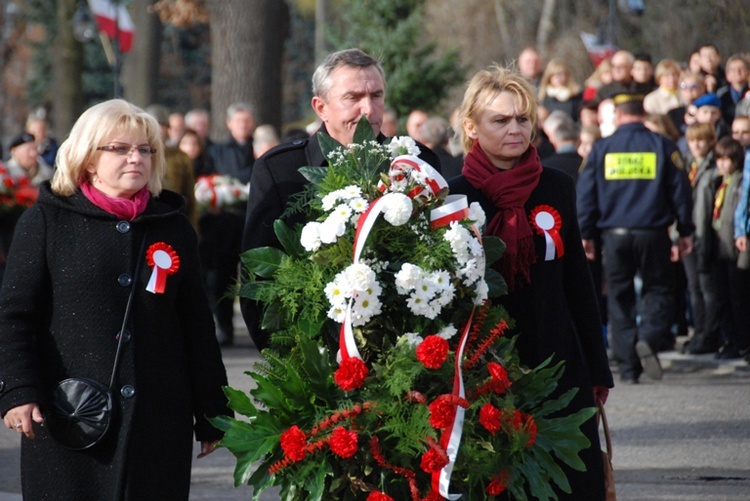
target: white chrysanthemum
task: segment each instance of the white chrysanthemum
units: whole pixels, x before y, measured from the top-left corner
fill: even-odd
[[[483,227],[486,221],[486,215],[480,204],[477,202],[472,202],[469,207],[469,219],[475,222],[478,227]]]
[[[337,190],[332,192],[331,192],[326,195],[322,198],[322,206],[324,211],[331,211],[339,199],[339,191]]]
[[[352,312],[352,326],[360,326],[366,324],[372,317],[381,313],[381,307],[382,305],[379,299],[374,295],[358,293],[353,305]]]
[[[397,339],[397,345],[406,345],[411,348],[415,349],[423,342],[423,338],[417,333],[413,332],[409,332],[404,334]]]
[[[334,280],[326,285],[324,292],[330,304],[334,306],[345,305],[348,295],[348,291],[343,288],[341,283],[337,280]]]
[[[447,340],[451,339],[457,332],[457,330],[452,324],[448,324],[439,332],[436,334],[440,337]]]
[[[448,283],[446,287],[442,290],[439,296],[436,300],[438,304],[442,307],[447,306],[452,301],[455,296],[455,287],[452,283]]]
[[[404,263],[399,271],[395,274],[395,285],[397,286],[399,294],[405,294],[414,288],[421,278],[423,273],[420,267],[409,263]]]
[[[373,284],[376,282],[376,276],[373,270],[368,265],[361,263],[357,263],[348,266],[344,272],[345,279],[352,289],[359,291],[366,291],[374,286]]]
[[[389,193],[384,196],[382,201],[383,207],[383,213],[385,220],[394,226],[400,226],[406,223],[412,215],[412,202],[410,198],[401,193]]]
[[[417,283],[415,289],[425,297],[429,299],[433,298],[437,292],[438,288],[436,283],[432,281],[430,276],[426,276]]]
[[[450,285],[451,280],[450,275],[447,271],[443,270],[434,270],[430,275],[430,280],[435,284],[438,289],[443,289]]]
[[[346,221],[343,220],[334,213],[330,215],[321,225],[319,230],[321,242],[328,244],[334,243],[338,237],[344,235],[346,228]]]
[[[321,245],[320,230],[321,224],[318,222],[308,222],[302,230],[300,241],[301,245],[309,252],[313,252],[319,249]]]
[[[339,305],[331,307],[328,313],[327,317],[339,323],[343,323],[345,319],[346,315],[346,306],[337,306]]]
[[[361,197],[354,197],[349,200],[348,206],[356,213],[362,213],[366,211],[369,206],[369,204],[367,200]]]
[[[399,192],[399,193],[403,192],[407,189],[409,185],[408,180],[404,178],[398,179],[392,179],[391,183],[388,190],[390,192]]]
[[[468,242],[469,250],[471,254],[476,257],[482,257],[484,254],[484,250],[481,244],[477,238],[471,238]]]
[[[410,136],[398,136],[393,138],[389,144],[389,148],[392,158],[396,158],[398,156],[406,154],[410,155],[419,156],[420,150],[415,141]]]
[[[347,200],[353,199],[359,197],[361,197],[362,191],[360,187],[355,185],[350,185],[340,190],[343,198]]]
[[[330,217],[335,215],[345,221],[349,219],[352,213],[352,208],[347,204],[339,204],[334,210],[332,214],[328,216]]]
[[[475,290],[476,294],[474,301],[474,305],[482,305],[488,297],[488,285],[484,279],[477,281]]]

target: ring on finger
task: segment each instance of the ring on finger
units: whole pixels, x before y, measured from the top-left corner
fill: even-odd
[[[20,422],[13,424],[14,428],[20,428],[22,427],[22,423]]]

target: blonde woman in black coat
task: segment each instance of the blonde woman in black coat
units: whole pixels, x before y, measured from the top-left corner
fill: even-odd
[[[178,194],[160,190],[164,166],[163,146],[156,121],[142,110],[122,100],[111,100],[92,107],[81,116],[58,152],[58,168],[51,184],[43,183],[37,203],[25,211],[18,224],[10,252],[0,299],[0,410],[6,426],[22,435],[22,485],[25,499],[42,500],[188,499],[193,437],[202,443],[200,457],[213,451],[222,434],[208,423],[207,417],[228,413],[221,386],[226,385],[226,376],[200,274],[195,233],[182,211],[184,202]],[[115,425],[102,442],[82,452],[62,447],[50,435],[44,421],[50,412],[50,394],[56,383],[68,377],[85,377],[109,383],[128,296],[134,286],[135,293],[114,386]],[[157,249],[169,256],[168,263],[154,258]],[[137,276],[132,276],[139,260],[143,263]]]

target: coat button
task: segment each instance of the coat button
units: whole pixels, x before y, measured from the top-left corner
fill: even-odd
[[[4,381],[0,381],[0,392],[2,392],[3,391],[5,387],[5,383]]]
[[[126,385],[121,388],[120,394],[125,398],[132,398],[135,394],[135,389],[132,385]]]
[[[126,287],[131,285],[132,281],[132,279],[130,275],[126,274],[123,274],[118,277],[118,282],[121,286]]]
[[[126,330],[124,330],[122,334],[123,334],[123,340],[122,338],[123,343],[126,343],[130,341],[131,339],[131,335],[130,331]],[[118,333],[115,338],[115,339],[119,341],[119,333]]]
[[[121,233],[126,233],[131,230],[130,229],[131,227],[129,222],[122,220],[124,221],[119,221],[116,226],[117,231]]]

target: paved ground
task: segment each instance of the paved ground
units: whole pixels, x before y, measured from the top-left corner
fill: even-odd
[[[689,356],[670,351],[660,356],[666,373],[662,381],[649,381],[645,376],[638,386],[618,386],[611,393],[607,408],[614,444],[614,463],[619,501],[746,501],[750,499],[750,369],[745,362],[718,363],[711,355]],[[194,461],[191,501],[229,501],[252,498],[251,487],[232,488],[233,457],[223,448],[206,458]],[[0,429],[0,501],[20,501],[18,437],[9,430]],[[238,333],[235,346],[223,350],[231,386],[249,391],[251,379],[245,373],[259,356],[237,316]],[[261,501],[279,500],[277,491],[267,491],[260,497]]]

